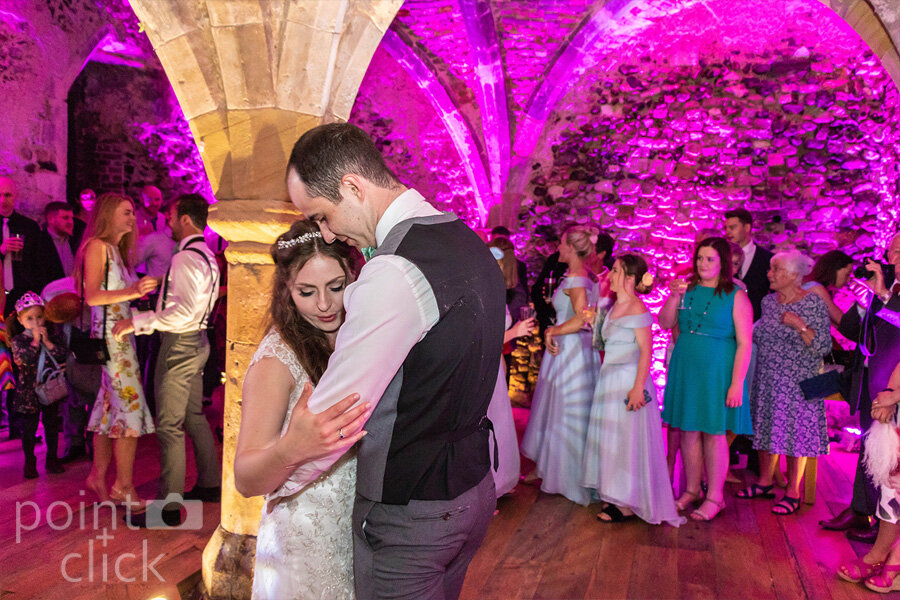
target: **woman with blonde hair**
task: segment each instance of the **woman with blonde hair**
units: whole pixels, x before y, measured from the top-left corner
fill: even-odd
[[[590,490],[582,485],[582,463],[592,399],[601,360],[592,347],[591,332],[585,328],[582,314],[586,306],[597,304],[599,293],[596,277],[586,266],[593,259],[596,232],[583,226],[572,226],[565,231],[559,248],[560,260],[569,266],[565,276],[553,296],[552,304],[556,312],[556,324],[545,331],[546,353],[543,358],[533,399],[531,413],[522,443],[522,453],[536,462],[536,469],[525,481],[543,479],[541,489],[548,493],[558,493],[579,504],[586,505],[590,502]]]
[[[105,340],[109,358],[102,368],[100,389],[86,429],[94,433],[94,452],[92,468],[85,485],[103,501],[110,499],[127,504],[134,513],[144,510],[131,480],[138,436],[154,432],[153,420],[146,403],[132,333],[117,341],[113,335],[113,327],[119,320],[131,318],[130,301],[142,297],[156,288],[159,282],[153,277],[136,278],[133,269],[134,263],[133,252],[137,236],[133,201],[126,196],[118,194],[102,194],[97,200],[81,246],[76,256],[75,282],[81,287],[84,300],[91,308],[91,337]],[[116,480],[110,490],[106,490],[106,472],[114,456],[116,464]]]

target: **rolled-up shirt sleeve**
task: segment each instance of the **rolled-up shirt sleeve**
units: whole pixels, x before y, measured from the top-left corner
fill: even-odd
[[[352,393],[360,393],[360,401],[376,404],[405,360],[409,351],[437,323],[439,314],[434,293],[421,271],[409,261],[399,256],[389,255],[372,258],[365,266],[358,281],[349,286],[344,295],[346,319],[337,336],[334,352],[330,358],[327,369],[315,389],[307,405],[312,412],[320,413]],[[299,466],[284,485],[288,489],[297,490],[316,479],[341,457],[342,451]]]

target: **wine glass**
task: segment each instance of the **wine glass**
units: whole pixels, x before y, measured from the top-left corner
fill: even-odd
[[[552,300],[552,297],[555,290],[556,283],[556,279],[553,277],[548,277],[544,280],[543,295],[544,301],[549,304]]]
[[[592,329],[595,318],[596,318],[598,305],[597,306],[597,302],[589,302],[585,304],[582,310],[582,315],[585,322],[585,328]]]
[[[682,279],[673,281],[674,287],[671,292],[680,294],[678,310],[684,310],[688,307],[685,304],[685,298],[687,289],[689,284],[687,280]]]

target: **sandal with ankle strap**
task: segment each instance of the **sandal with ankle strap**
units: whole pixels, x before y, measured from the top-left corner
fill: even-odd
[[[596,516],[598,521],[606,523],[619,523],[628,521],[636,518],[635,513],[628,514],[624,514],[619,507],[613,504],[608,504]],[[605,514],[607,518],[603,518]]]
[[[679,512],[686,510],[701,499],[701,491],[696,492],[684,491],[678,499],[676,500],[675,505]]]
[[[140,499],[134,486],[130,486],[124,489],[120,489],[114,484],[110,490],[109,494],[110,498],[120,505],[130,510],[132,514],[139,514],[145,512],[147,508],[147,503]]]
[[[896,573],[900,572],[900,565],[884,565],[879,573],[870,577],[865,580],[865,586],[869,589],[881,593],[886,593],[900,589],[900,578],[896,578]]]
[[[701,506],[691,512],[690,516],[691,520],[708,522],[714,519],[725,507],[725,501],[716,501],[707,497]],[[716,508],[715,512],[711,514],[707,513],[702,510],[706,503],[713,504]]]
[[[772,507],[771,512],[776,515],[783,516],[790,515],[796,512],[800,506],[800,498],[794,498],[785,495],[781,500]]]
[[[882,572],[885,562],[881,561],[871,564],[865,562],[863,558],[862,558],[842,564],[838,569],[837,574],[843,580],[853,583],[859,583]]]
[[[760,498],[771,499],[775,498],[775,493],[773,492],[774,484],[766,486],[761,486],[757,484],[752,484],[744,489],[738,491],[735,495],[737,498],[746,499],[756,499]]]

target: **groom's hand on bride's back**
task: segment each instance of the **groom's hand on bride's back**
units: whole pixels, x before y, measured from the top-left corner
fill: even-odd
[[[354,406],[359,400],[359,394],[352,394],[321,413],[315,414],[309,411],[307,405],[313,388],[307,383],[293,410],[287,430],[278,442],[278,451],[286,466],[295,468],[300,465],[350,447],[367,434],[363,427],[369,415],[370,403],[366,402]]]

